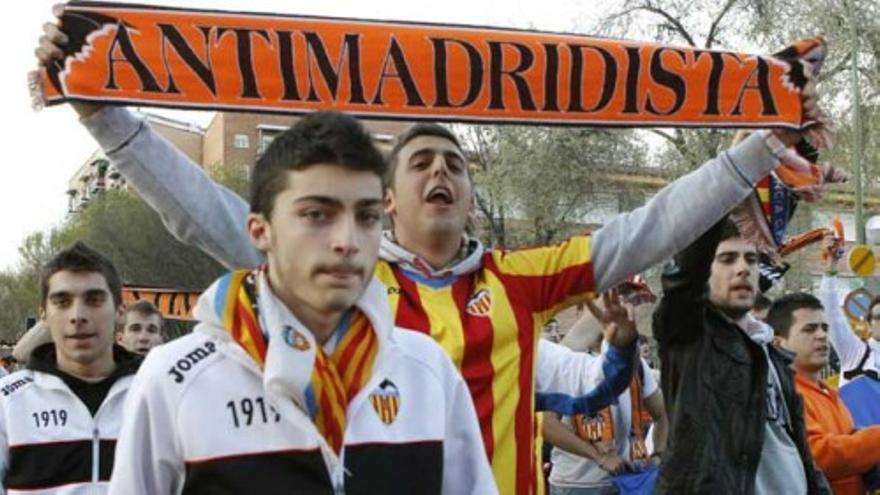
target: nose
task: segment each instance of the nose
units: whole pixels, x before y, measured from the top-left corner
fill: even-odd
[[[86,304],[78,298],[74,298],[70,308],[69,319],[70,323],[74,325],[81,324],[85,323],[87,321]]]
[[[336,225],[333,233],[332,242],[332,250],[336,253],[345,257],[350,257],[358,252],[358,242],[359,236],[356,219],[354,217],[354,213],[350,215],[344,215],[342,219]]]
[[[751,275],[752,270],[756,269],[756,265],[748,262],[743,256],[739,256],[737,260],[736,267],[736,272],[738,276],[747,276]]]
[[[433,177],[446,176],[448,173],[448,169],[446,160],[443,153],[435,153],[431,166],[431,173]]]

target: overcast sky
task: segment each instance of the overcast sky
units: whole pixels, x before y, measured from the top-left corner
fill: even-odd
[[[50,229],[64,220],[67,203],[65,192],[68,179],[96,147],[91,137],[79,124],[73,111],[65,106],[35,112],[31,109],[26,80],[27,73],[37,67],[33,52],[40,34],[42,24],[52,20],[51,6],[58,1],[42,0],[16,2],[13,17],[0,32],[0,42],[8,63],[0,79],[0,140],[6,152],[0,191],[0,270],[12,267],[18,260],[17,249],[24,237],[35,231]],[[598,1],[555,1],[552,8],[545,2],[514,0],[446,0],[442,2],[426,3],[409,0],[300,0],[296,2],[253,0],[205,0],[163,1],[140,0],[126,3],[157,4],[228,10],[289,13],[362,18],[407,20],[534,28],[553,31],[571,31],[574,26],[589,24],[589,18],[596,19],[602,11]],[[205,113],[177,112],[173,116],[205,124],[209,119]]]

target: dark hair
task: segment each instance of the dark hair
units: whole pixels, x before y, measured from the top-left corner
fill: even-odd
[[[387,166],[386,162],[374,145],[371,136],[358,120],[349,115],[332,111],[324,111],[307,115],[275,138],[256,164],[252,172],[251,189],[251,212],[262,214],[268,218],[271,214],[276,196],[288,186],[287,171],[301,170],[320,163],[338,165],[352,170],[373,172],[384,181]]]
[[[153,303],[147,300],[142,299],[134,302],[126,307],[125,314],[136,313],[148,317],[154,315],[158,315],[161,323],[162,317],[161,313]]]
[[[773,301],[765,295],[759,293],[756,297],[754,303],[753,310],[763,310],[769,308],[773,303]]]
[[[398,136],[388,158],[389,166],[386,173],[385,182],[387,186],[393,188],[394,184],[394,177],[398,163],[399,153],[404,146],[415,138],[424,136],[437,137],[449,140],[461,150],[461,145],[457,137],[447,128],[438,124],[430,123],[419,123],[410,127]]]
[[[788,294],[776,299],[770,307],[765,322],[771,326],[774,330],[774,334],[784,338],[788,337],[793,320],[793,313],[798,310],[803,308],[818,310],[824,309],[820,301],[814,296],[809,293],[796,293]]]
[[[62,271],[69,271],[77,273],[91,272],[99,273],[104,277],[116,307],[122,304],[122,283],[117,271],[111,261],[81,241],[77,241],[72,245],[54,256],[43,268],[41,279],[41,307],[45,308],[46,303],[49,292],[49,279],[56,273]]]
[[[719,242],[723,242],[731,239],[738,238],[742,237],[741,233],[735,222],[729,217],[726,217],[722,222],[721,232]]]

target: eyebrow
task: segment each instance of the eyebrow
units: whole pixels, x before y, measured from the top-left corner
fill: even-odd
[[[314,202],[337,208],[343,208],[344,204],[337,199],[331,197],[316,195],[306,196],[298,198],[294,201],[295,203],[310,202]],[[374,198],[366,198],[358,200],[354,203],[356,208],[370,207],[383,204],[382,198],[378,197]]]
[[[70,291],[64,290],[60,290],[58,291],[50,292],[47,298],[73,297],[73,295]],[[105,289],[92,288],[94,289],[89,289],[84,292],[84,296],[108,295],[110,293]]]
[[[424,148],[426,149],[421,149],[415,152],[410,156],[410,160],[414,159],[426,154],[435,154],[440,153],[447,157],[449,155],[465,160],[465,158],[463,154],[456,150],[441,150],[433,148]]]

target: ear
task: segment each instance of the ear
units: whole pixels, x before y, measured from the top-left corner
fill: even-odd
[[[389,218],[393,218],[396,213],[396,199],[393,191],[391,187],[386,187],[385,191],[384,200],[384,207],[385,213]]]
[[[785,347],[786,339],[780,336],[777,335],[773,337],[773,343],[778,346],[783,348]]]
[[[272,236],[271,225],[264,215],[259,213],[249,213],[247,220],[247,228],[250,239],[253,245],[260,251],[266,253],[272,245]]]

